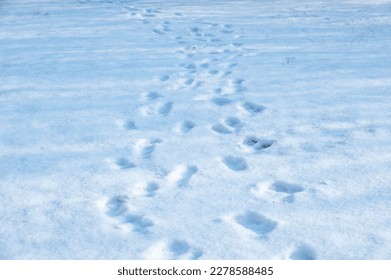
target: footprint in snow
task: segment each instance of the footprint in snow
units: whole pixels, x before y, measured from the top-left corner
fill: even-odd
[[[153,226],[153,221],[147,218],[143,215],[131,212],[126,205],[129,198],[128,196],[120,195],[111,198],[106,202],[105,207],[106,209],[105,214],[111,218],[115,218],[120,225],[116,228],[123,228],[124,225],[130,224],[133,231],[139,233],[144,233],[142,234],[148,233],[149,227]]]
[[[251,114],[257,114],[263,112],[265,109],[265,107],[261,105],[248,101],[246,101],[242,103],[241,106],[244,110]]]
[[[126,206],[126,202],[128,199],[128,197],[126,196],[114,196],[107,201],[105,205],[106,207],[106,215],[110,216],[111,217],[115,217],[120,215],[127,211],[128,209]]]
[[[189,63],[182,65],[185,69],[190,70],[195,70],[197,68],[196,64],[192,63]]]
[[[211,131],[212,130],[217,133],[222,134],[231,134],[233,131],[228,127],[223,124],[219,123],[214,125],[211,127]]]
[[[177,185],[179,187],[186,187],[188,184],[193,175],[198,172],[198,168],[196,166],[192,165],[179,165],[174,168],[172,172],[168,174],[167,179],[167,181],[171,184]]]
[[[149,91],[151,92],[143,93],[141,94],[146,101],[152,101],[158,99],[160,97],[162,97],[158,92],[154,91]]]
[[[232,156],[229,155],[222,158],[222,161],[226,167],[227,166],[230,169],[234,171],[242,171],[247,169],[248,167],[246,162],[244,158],[240,157]]]
[[[222,24],[222,29],[219,31],[226,34],[230,34],[234,32],[234,30],[232,30],[232,25],[230,24],[224,24],[223,26]]]
[[[201,37],[203,36],[201,28],[197,27],[190,27],[189,30],[191,35],[195,36],[196,37]]]
[[[289,259],[294,260],[315,260],[316,258],[316,254],[312,248],[306,245],[298,245],[290,254]]]
[[[156,13],[160,13],[159,9],[153,8],[147,8],[142,11],[142,16],[145,17],[155,17],[157,16]]]
[[[157,28],[152,29],[153,32],[160,35],[164,35],[167,32],[171,31],[170,24],[168,21],[164,21],[164,23],[163,24],[156,27]]]
[[[132,130],[137,129],[137,127],[134,121],[129,119],[127,120],[117,120],[116,122],[117,126],[125,130]]]
[[[224,121],[225,124],[230,127],[236,131],[239,131],[240,129],[243,125],[240,119],[239,119],[235,117],[227,117]]]
[[[152,115],[160,115],[165,117],[168,116],[172,109],[174,103],[170,101],[166,101],[168,102],[157,102],[153,104],[145,105],[139,107],[138,109],[140,114],[145,117],[148,117]],[[142,94],[143,98],[147,101],[152,101],[157,99],[162,96],[156,92],[153,91],[146,94]]]
[[[122,217],[121,222],[127,224],[131,224],[134,231],[140,233],[144,233],[142,234],[148,233],[149,227],[153,226],[153,221],[147,218],[146,219],[143,215],[128,213]]]
[[[137,154],[141,157],[145,159],[151,159],[155,150],[156,143],[157,144],[161,143],[161,139],[154,139],[150,140],[146,139],[140,139],[135,143],[134,148]]]
[[[159,35],[164,35],[164,31],[156,28],[151,31]]]
[[[196,125],[195,123],[189,120],[184,120],[178,125],[177,126],[174,130],[177,132],[186,133],[190,132]]]
[[[260,198],[265,198],[269,200],[276,201],[280,201],[284,203],[290,203],[294,202],[295,194],[302,192],[305,189],[301,186],[296,184],[288,183],[281,181],[269,182],[271,181],[259,182],[252,190],[252,193],[256,196]]]
[[[128,120],[124,122],[123,127],[127,130],[132,130],[137,128],[135,122],[132,120]]]
[[[139,182],[133,185],[131,189],[131,192],[134,197],[153,197],[159,189],[159,184],[153,181],[149,182],[147,182],[141,181],[143,182]]]
[[[208,72],[209,75],[213,76],[218,74],[220,72],[216,69],[210,69]]]
[[[164,75],[160,77],[160,81],[164,82],[170,79],[170,76],[168,75]]]
[[[243,214],[237,215],[235,218],[235,222],[258,236],[262,238],[264,238],[276,228],[278,224],[277,222],[270,219],[256,212],[250,211],[248,211]]]
[[[162,240],[152,245],[149,249],[145,251],[142,258],[146,259],[161,260],[165,260],[169,259],[174,260],[194,260],[198,259],[203,255],[202,251],[198,249],[193,247],[189,242],[183,239],[173,239],[169,241]]]
[[[225,97],[215,97],[211,99],[211,102],[218,106],[223,106],[230,105],[233,101],[232,99]]]
[[[115,160],[115,162],[116,166],[121,169],[128,169],[136,167],[135,163],[134,163],[127,158],[125,157],[120,157]]]
[[[166,102],[159,107],[158,110],[157,110],[160,115],[167,116],[171,111],[173,107],[173,102],[169,101],[167,102]]]
[[[235,117],[228,117],[223,120],[223,123],[218,123],[212,126],[211,129],[212,130],[220,134],[230,134],[234,132],[238,132],[243,125],[240,119],[239,119]]]
[[[202,250],[192,248],[188,242],[184,240],[176,239],[171,241],[169,245],[169,249],[174,258],[177,259],[184,257],[187,257],[188,259],[195,260],[200,258],[203,254]]]
[[[296,193],[301,192],[304,190],[303,187],[300,186],[295,184],[288,183],[281,181],[276,181],[270,186],[270,190],[272,190],[278,192],[289,194],[293,194]]]
[[[244,138],[242,144],[241,142],[240,146],[243,150],[248,151],[258,152],[264,149],[271,147],[274,143],[275,141],[273,140],[261,138],[257,137],[253,135],[249,135]]]

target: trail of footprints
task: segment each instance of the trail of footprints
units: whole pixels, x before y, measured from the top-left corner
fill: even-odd
[[[245,130],[245,122],[239,116],[246,115],[250,118],[263,113],[266,108],[262,105],[252,101],[246,100],[237,103],[237,99],[242,100],[247,89],[245,79],[239,77],[233,78],[237,64],[234,59],[240,56],[243,44],[239,41],[232,41],[236,39],[240,39],[240,35],[235,35],[235,31],[232,25],[200,21],[198,26],[191,26],[184,35],[175,36],[168,19],[151,26],[151,31],[157,36],[164,36],[176,42],[179,47],[176,54],[186,61],[180,64],[184,72],[173,74],[164,74],[159,79],[163,86],[175,76],[178,82],[178,89],[184,89],[193,91],[210,90],[203,85],[216,85],[214,91],[204,100],[214,105],[217,111],[222,107],[232,106],[237,112],[237,116],[223,116],[221,120],[209,125],[209,130],[217,136],[227,137],[231,134],[237,134]],[[120,227],[129,225],[134,233],[147,234],[152,231],[155,223],[152,219],[138,211],[131,211],[128,206],[130,195],[117,195],[106,200],[104,212],[109,218],[115,220]],[[176,239],[170,241],[162,240],[146,250],[143,258],[184,259],[197,259],[203,256],[203,251],[192,247],[186,240]],[[241,213],[234,215],[232,221],[237,225],[261,240],[267,240],[268,236],[278,227],[279,222],[250,209]],[[280,201],[284,203],[293,203],[296,194],[305,191],[301,186],[281,181],[274,182],[261,182],[255,185],[251,189],[252,194],[256,197],[272,201]],[[157,91],[140,93],[140,97],[144,104],[137,109],[140,116],[146,118],[158,116],[164,118],[169,116],[175,108],[175,104]],[[189,185],[193,176],[197,176],[199,170],[196,165],[186,164],[178,164],[165,177],[164,184],[184,189]],[[237,146],[240,153],[259,153],[275,144],[275,140],[262,137],[248,133]],[[139,139],[133,144],[134,153],[139,161],[146,161],[152,159],[156,148],[163,140],[160,139]],[[243,172],[252,167],[247,164],[245,156],[234,154],[220,156],[221,163],[226,167],[227,172]],[[152,20],[163,11],[153,8],[140,9],[133,5],[124,7],[125,12],[131,17],[136,17],[144,24],[152,24]],[[159,192],[161,186],[157,183],[152,181],[136,184],[131,192],[132,197],[155,197]],[[292,259],[315,259],[316,255],[310,246],[301,244],[294,247],[286,258]],[[119,170],[126,171],[137,168],[137,161],[125,156],[120,156],[113,161]],[[173,131],[180,133],[190,133],[198,124],[189,119],[185,119],[174,127]],[[128,118],[119,124],[125,130],[130,131],[138,129],[137,123]],[[226,38],[231,40],[231,44],[223,44]],[[173,17],[182,17],[182,13],[175,13]],[[196,58],[200,54],[209,58]]]

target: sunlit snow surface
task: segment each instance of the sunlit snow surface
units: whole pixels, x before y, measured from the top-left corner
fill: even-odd
[[[1,0],[0,9],[0,259],[391,259],[391,5],[389,1],[254,1],[215,1]]]

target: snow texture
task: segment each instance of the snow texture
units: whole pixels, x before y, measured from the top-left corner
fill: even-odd
[[[391,31],[390,2],[371,0],[312,1],[286,0],[247,1],[101,0],[2,0],[0,7],[0,259],[391,259]]]

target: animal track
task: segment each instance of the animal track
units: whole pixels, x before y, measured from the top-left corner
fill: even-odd
[[[220,72],[216,69],[210,69],[208,72],[209,74],[213,76],[214,75],[218,74]]]
[[[133,230],[140,233],[146,233],[148,232],[148,228],[152,226],[153,224],[153,222],[149,219],[144,217],[144,216],[136,214],[127,214],[123,217],[122,222],[125,223],[132,224],[133,226]]]
[[[192,83],[193,85],[194,79],[192,78],[190,78],[184,81],[184,83],[185,85],[190,86]]]
[[[154,196],[156,192],[159,188],[159,185],[155,182],[149,182],[146,187],[147,196]]]
[[[191,245],[188,241],[181,239],[174,239],[168,242],[163,240],[151,246],[144,254],[144,259],[179,259],[183,260],[187,259],[194,260],[199,259],[204,253],[200,250],[191,246]]]
[[[135,122],[132,120],[117,120],[116,122],[117,126],[125,130],[132,130],[137,129]]]
[[[169,248],[172,253],[174,257],[178,257],[182,255],[187,253],[190,249],[190,246],[186,241],[182,240],[175,239],[169,244]]]
[[[264,106],[251,102],[247,101],[243,103],[242,104],[243,109],[252,114],[255,114],[260,113],[265,110],[265,108]]]
[[[187,63],[189,64],[185,64],[184,67],[184,68],[189,70],[193,70],[197,68],[195,64],[193,63]]]
[[[203,254],[204,253],[200,250],[192,248],[188,242],[184,240],[176,239],[175,239],[171,241],[169,245],[169,249],[175,260],[184,257],[186,257],[192,260],[194,260],[200,258]]]
[[[187,133],[191,131],[196,125],[194,122],[187,120],[186,120],[182,122],[179,128],[179,130],[180,132]]]
[[[169,80],[170,78],[170,76],[168,75],[164,75],[160,77],[160,81],[164,82],[165,81]]]
[[[154,105],[148,105],[139,107],[139,112],[140,110],[141,115],[145,116],[156,115],[168,116],[168,115],[171,111],[173,107],[173,102],[169,101],[163,103],[162,102],[153,104]],[[153,96],[152,99],[146,95],[146,98],[150,101],[159,97],[160,96]]]
[[[242,124],[241,120],[235,117],[227,117],[227,118],[223,120],[224,124],[220,123],[216,124],[211,127],[211,131],[212,130],[220,134],[231,134],[231,133],[239,131],[242,126]]]
[[[136,165],[132,162],[126,158],[124,157],[120,157],[116,159],[115,164],[121,169],[129,169],[135,167]]]
[[[268,148],[273,145],[275,141],[274,140],[264,139],[259,138],[253,135],[248,135],[250,136],[246,136],[243,141],[243,145],[249,147],[255,151],[259,151]]]
[[[167,116],[171,111],[173,106],[173,102],[169,101],[170,102],[166,102],[160,107],[158,109],[159,114],[164,115],[162,116]]]
[[[226,24],[222,25],[222,27],[221,32],[227,34],[233,33],[234,31],[232,29],[232,25],[230,24]]]
[[[241,92],[245,90],[245,88],[243,84],[244,83],[244,79],[238,78],[231,81],[231,82],[233,89],[234,87],[235,92]]]
[[[211,99],[212,100],[210,101],[216,105],[221,106],[225,106],[230,104],[234,101],[233,100],[225,97],[215,97]]]
[[[299,185],[287,183],[282,181],[275,181],[270,187],[270,189],[274,191],[279,192],[290,194],[295,194],[293,193],[301,192],[304,190],[303,187],[299,186]]]
[[[298,185],[294,184],[287,183],[282,181],[278,181],[272,182],[266,181],[259,183],[254,187],[252,191],[255,196],[262,198],[266,198],[273,201],[278,200],[285,203],[291,203],[294,201],[294,197],[296,193],[304,191],[304,188]]]
[[[135,122],[131,120],[127,120],[123,125],[123,127],[127,130],[131,130],[136,129],[136,127]]]
[[[179,166],[175,167],[173,171],[169,174],[167,178],[168,182],[172,184],[176,184],[179,187],[186,187],[189,182],[191,178],[194,174],[198,172],[198,168],[196,166],[192,165],[177,165]]]
[[[154,29],[151,31],[157,34],[161,35],[165,34],[163,33],[165,32],[159,29]]]
[[[155,145],[162,142],[161,141],[160,139],[155,139],[149,140],[145,139],[141,139],[136,142],[135,147],[136,152],[143,158],[146,159],[150,159],[152,156],[155,149]]]
[[[156,14],[154,13],[160,13],[160,11],[156,9],[152,8],[146,8],[148,9],[144,9],[142,12],[141,16],[144,17],[156,17]]]
[[[125,204],[128,198],[127,196],[115,196],[108,200],[107,202],[105,206],[106,206],[106,214],[111,217],[115,217],[120,215],[127,211],[128,210]]]
[[[149,227],[150,227],[154,224],[150,219],[146,218],[142,215],[130,213],[126,203],[129,198],[128,196],[114,196],[106,202],[105,206],[106,208],[105,214],[110,217],[115,218],[122,224],[132,224],[132,227],[135,232],[143,233],[147,233]]]
[[[157,92],[155,91],[150,91],[152,92],[144,93],[142,94],[147,101],[150,101],[155,100],[160,97],[162,96]]]
[[[315,260],[316,258],[316,254],[311,247],[310,247],[306,245],[301,245],[299,246],[293,250],[289,257],[290,259],[295,260]]]
[[[219,123],[220,124],[216,124],[211,127],[212,130],[220,134],[228,134],[232,133],[231,129],[230,129],[224,125]]]
[[[153,182],[139,182],[135,184],[132,188],[132,194],[137,197],[143,196],[148,197],[153,197],[156,193],[159,188],[159,186],[156,182],[152,181]]]
[[[241,120],[235,117],[227,117],[224,121],[226,125],[227,125],[232,128],[236,130],[238,130],[242,127],[242,123]]]
[[[232,170],[236,171],[240,171],[244,170],[248,168],[247,164],[244,158],[240,157],[232,156],[226,156],[224,157],[223,157],[222,161],[226,166]]]
[[[247,212],[241,215],[236,216],[235,221],[242,226],[247,229],[253,232],[259,236],[261,237],[265,237],[277,227],[278,223],[272,220],[265,217],[264,216],[252,211],[247,211]]]

